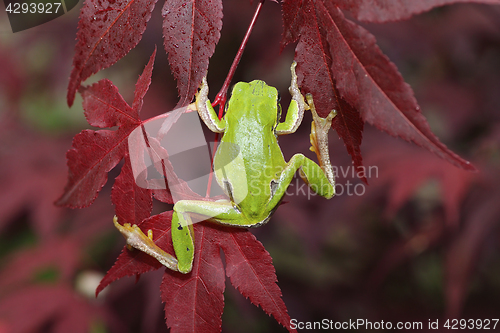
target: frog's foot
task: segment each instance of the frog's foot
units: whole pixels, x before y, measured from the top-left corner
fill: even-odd
[[[289,88],[289,91],[292,97],[286,116],[286,118],[284,122],[278,124],[276,131],[276,135],[283,135],[293,133],[297,130],[302,121],[304,112],[306,110],[309,108],[305,101],[303,96],[299,88],[297,76],[295,70],[297,64],[294,60],[291,67],[291,73],[292,77],[291,84]]]
[[[216,133],[220,133],[224,132],[224,128],[221,123],[215,111],[212,106],[210,101],[208,97],[209,88],[207,82],[206,77],[203,77],[202,82],[197,93],[196,92],[195,102],[189,105],[188,108],[192,110],[197,110],[200,117],[211,131]]]
[[[328,131],[330,130],[333,118],[336,116],[337,112],[333,109],[326,118],[321,118],[316,112],[312,96],[311,94],[307,94],[306,98],[313,117],[313,121],[311,125],[311,131],[310,138],[311,146],[310,150],[316,153],[320,165],[332,185],[334,185],[334,175],[329,156],[328,143]]]
[[[152,239],[153,237],[152,230],[148,230],[148,235],[146,236],[138,226],[125,223],[123,226],[118,223],[118,218],[115,216],[113,220],[115,226],[122,234],[125,238],[129,249],[134,248],[143,252],[155,258],[162,264],[171,270],[178,271],[178,262],[175,257],[165,252],[154,243]]]
[[[297,102],[299,109],[303,111],[308,109],[308,105],[306,104],[304,100],[304,96],[302,94],[298,85],[298,80],[295,69],[297,65],[297,64],[294,60],[291,66],[291,76],[292,78],[290,88],[289,86],[289,91],[292,97],[292,100],[294,100]],[[302,118],[300,118],[301,122]]]
[[[200,105],[201,107],[206,103],[208,99],[208,95],[209,89],[206,78],[206,76],[205,75],[202,79],[202,83],[201,83],[198,91],[195,95],[195,104],[203,104],[203,105]]]

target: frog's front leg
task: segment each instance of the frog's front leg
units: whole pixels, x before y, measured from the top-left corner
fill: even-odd
[[[205,77],[203,77],[202,83],[196,96],[195,105],[199,115],[206,125],[211,131],[216,133],[220,133],[224,132],[225,127],[225,123],[224,119],[219,120],[219,119],[208,98],[208,93],[209,91],[207,82]]]
[[[292,97],[289,107],[287,111],[286,118],[284,122],[278,124],[276,128],[276,135],[282,135],[294,133],[300,125],[302,121],[305,110],[309,109],[308,105],[305,103],[304,98],[299,89],[297,81],[297,76],[295,70],[297,64],[294,60],[291,67],[291,76],[292,74],[291,86],[289,87],[289,91]]]

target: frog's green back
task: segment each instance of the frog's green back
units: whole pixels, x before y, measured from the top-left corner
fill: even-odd
[[[244,199],[241,205],[246,206],[245,210],[251,214],[257,214],[262,211],[270,196],[269,192],[271,181],[277,178],[286,164],[282,154],[274,131],[279,117],[278,93],[276,88],[268,86],[264,81],[255,80],[249,83],[240,82],[234,86],[225,115],[225,131],[215,158],[215,167],[218,181],[228,178],[233,188],[234,201],[239,202]],[[223,175],[219,167],[225,165],[236,157],[239,152],[242,158],[231,168],[226,168]],[[248,189],[248,193],[244,191],[238,193],[241,188]],[[233,147],[239,147],[238,152]]]

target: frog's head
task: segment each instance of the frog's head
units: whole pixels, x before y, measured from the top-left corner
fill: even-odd
[[[237,110],[240,116],[250,117],[258,120],[262,127],[270,127],[274,128],[279,120],[281,115],[281,108],[279,104],[279,94],[276,88],[267,85],[264,81],[256,80],[248,83],[242,82],[237,83],[233,88],[230,100],[227,107]]]

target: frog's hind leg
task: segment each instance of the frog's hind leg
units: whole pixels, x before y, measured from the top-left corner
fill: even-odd
[[[270,207],[276,207],[279,203],[286,192],[296,172],[299,171],[302,178],[314,192],[328,199],[332,198],[335,193],[335,185],[334,180],[327,176],[321,167],[313,161],[309,159],[302,154],[295,154],[287,164],[287,165],[282,172],[279,181],[276,182],[277,185],[274,189],[273,195],[267,206]]]
[[[123,225],[119,224],[117,216],[115,216],[113,220],[115,226],[122,234],[125,238],[129,249],[134,248],[143,252],[153,257],[166,267],[177,272],[178,263],[176,258],[172,255],[164,251],[154,243],[153,238],[152,230],[148,230],[148,235],[145,235],[137,225],[131,225],[130,223],[126,223]]]
[[[172,219],[171,231],[172,235],[174,249],[178,262],[178,270],[183,273],[187,273],[191,271],[194,257],[194,238],[193,223],[191,215],[195,216],[199,216],[203,219],[222,224],[243,227],[248,227],[246,220],[239,210],[235,209],[233,205],[230,201],[218,201],[186,200],[180,200],[174,206],[174,213]]]
[[[337,113],[335,109],[331,111],[326,118],[322,118],[317,114],[311,93],[306,95],[306,96],[313,117],[313,121],[311,124],[311,131],[310,138],[311,146],[310,150],[316,153],[319,162],[321,167],[331,184],[335,187],[333,169],[330,160],[328,146],[328,133],[332,125],[332,121]]]

